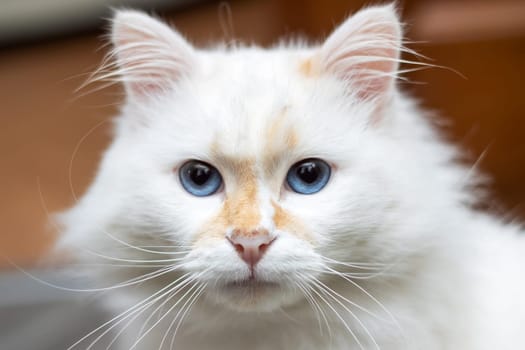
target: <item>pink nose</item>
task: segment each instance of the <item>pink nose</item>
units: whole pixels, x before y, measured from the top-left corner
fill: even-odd
[[[228,239],[243,260],[253,269],[258,262],[260,261],[267,249],[274,240],[266,230],[258,230],[248,231],[234,230],[232,234]]]

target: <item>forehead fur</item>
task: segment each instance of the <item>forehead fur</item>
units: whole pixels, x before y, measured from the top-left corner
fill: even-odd
[[[281,161],[296,161],[308,157],[326,157],[341,154],[348,142],[356,142],[357,138],[349,135],[354,131],[359,135],[368,122],[369,106],[351,98],[341,98],[341,82],[328,78],[313,79],[304,75],[301,68],[310,53],[306,50],[265,51],[261,49],[241,49],[225,52],[200,54],[201,69],[177,85],[169,95],[148,106],[131,106],[130,113],[141,114],[137,118],[145,117],[151,119],[150,135],[155,145],[161,143],[167,146],[162,149],[166,162],[195,158],[212,161],[217,154],[244,159],[254,159],[257,165],[272,170]],[[157,152],[152,146],[152,152]]]
[[[348,126],[359,129],[367,117],[360,118],[366,108],[363,104],[341,99],[341,83],[332,79],[313,79],[304,76],[300,66],[309,55],[309,51],[267,51],[254,49],[245,51],[242,50],[202,57],[203,67],[194,80],[181,87],[182,100],[191,100],[187,110],[178,103],[173,105],[172,110],[181,114],[180,118],[189,119],[192,125],[197,119],[202,121],[203,128],[195,129],[196,134],[206,133],[206,144],[215,143],[225,154],[249,158],[267,151],[269,144],[274,152],[292,146],[299,152],[307,153],[314,149],[322,149],[326,144],[326,138],[336,139],[346,137]],[[198,104],[200,110],[195,110],[194,104]],[[188,125],[191,130],[196,128]]]
[[[266,169],[272,168],[281,158],[295,151],[299,145],[300,131],[300,127],[288,113],[289,107],[284,105],[281,109],[267,111],[268,115],[259,115],[255,111],[256,116],[245,115],[243,119],[239,120],[239,123],[230,127],[221,123],[225,129],[221,129],[215,130],[214,137],[210,147],[210,152],[213,159],[221,160],[225,163],[230,163],[235,159],[251,159],[256,165]]]

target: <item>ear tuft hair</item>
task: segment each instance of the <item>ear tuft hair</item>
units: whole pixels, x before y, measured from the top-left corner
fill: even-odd
[[[397,76],[402,39],[402,29],[394,5],[371,7],[358,12],[341,24],[326,40],[321,49],[321,70],[333,74],[348,82],[351,89],[355,89],[358,95],[364,98],[377,98],[389,93]]]
[[[138,98],[159,93],[173,86],[175,82],[190,73],[196,62],[194,49],[183,37],[170,27],[158,20],[141,12],[130,10],[121,10],[116,12],[111,23],[111,41],[113,45],[111,56],[115,59],[116,67],[111,67],[108,73],[103,74],[103,79],[116,79],[124,83],[128,95],[133,98]]]

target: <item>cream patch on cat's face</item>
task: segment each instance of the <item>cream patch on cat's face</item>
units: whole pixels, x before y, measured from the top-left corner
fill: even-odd
[[[272,159],[273,156],[279,154],[292,151],[298,144],[298,136],[296,131],[289,123],[287,116],[290,106],[284,106],[274,119],[271,121],[266,129],[265,136],[265,142],[266,146],[263,158],[267,159]]]
[[[236,185],[234,189],[230,191],[227,188],[227,193],[218,214],[213,218],[204,227],[198,235],[195,242],[196,246],[204,241],[225,239],[227,230],[238,230],[242,232],[247,232],[257,228],[261,219],[261,215],[259,206],[257,202],[257,182],[256,175],[254,171],[254,160],[234,160],[230,159],[226,160],[223,158],[223,163],[228,163],[238,176]]]
[[[286,112],[289,107],[285,107],[269,124],[264,135],[266,140],[262,160],[262,166],[258,166],[255,157],[250,159],[235,158],[224,156],[220,149],[219,143],[213,142],[211,148],[214,159],[235,176],[233,188],[225,188],[225,197],[218,214],[206,223],[195,240],[196,245],[212,240],[221,240],[225,238],[228,231],[242,232],[247,234],[256,230],[274,230],[286,231],[301,238],[310,240],[304,225],[292,214],[280,206],[277,200],[259,197],[260,186],[265,186],[264,181],[260,180],[261,174],[257,173],[258,168],[264,169],[262,176],[270,182],[268,187],[273,191],[276,198],[280,196],[282,181],[274,181],[271,170],[285,152],[293,149],[298,144],[298,137],[296,132],[286,124]],[[267,212],[271,211],[271,223],[265,225],[262,221],[264,206]],[[263,205],[260,201],[266,201],[270,204]]]
[[[287,115],[288,107],[284,108],[268,121],[260,135],[260,146],[252,148],[258,151],[250,157],[238,156],[228,152],[228,140],[216,139],[211,144],[209,161],[221,172],[224,182],[223,192],[217,195],[224,197],[213,216],[198,230],[193,241],[194,252],[192,259],[202,259],[201,266],[211,269],[217,287],[208,293],[215,300],[239,310],[268,310],[294,301],[300,298],[291,284],[293,278],[301,279],[295,274],[308,262],[316,262],[312,255],[311,248],[314,244],[313,236],[301,219],[284,206],[281,198],[288,190],[285,185],[286,173],[293,162],[292,155],[300,141],[297,130],[292,127]],[[229,239],[232,234],[249,238],[259,234],[267,235],[273,239],[257,264],[251,267],[241,258]],[[305,263],[300,263],[303,258]]]

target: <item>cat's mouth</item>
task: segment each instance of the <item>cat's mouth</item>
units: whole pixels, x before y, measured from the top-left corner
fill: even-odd
[[[226,282],[220,287],[216,289],[214,295],[219,303],[230,307],[238,311],[246,312],[251,311],[270,311],[280,307],[282,303],[277,296],[282,294],[283,286],[281,283],[254,278],[247,278],[245,279],[235,280]]]
[[[261,290],[265,289],[276,288],[280,286],[279,283],[269,281],[265,281],[260,279],[254,278],[246,278],[248,279],[238,280],[232,281],[225,284],[225,289],[236,289],[257,290]]]

